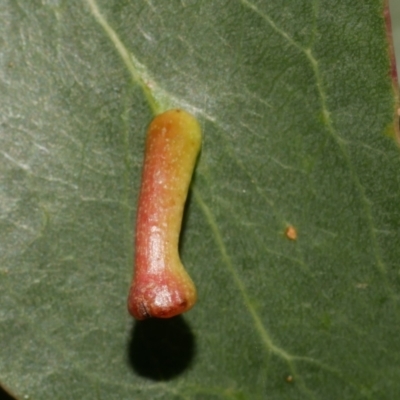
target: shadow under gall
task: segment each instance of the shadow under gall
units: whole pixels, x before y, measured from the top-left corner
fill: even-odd
[[[142,321],[136,321],[133,327],[131,339],[129,345],[129,363],[139,375],[158,381],[162,381],[172,379],[185,371],[190,365],[195,355],[196,349],[195,338],[190,328],[181,315],[168,319],[149,319]]]
[[[185,203],[180,233],[179,238],[178,247],[179,253],[181,256],[183,249],[184,245],[185,233],[189,218],[189,210],[191,206],[192,200],[192,192],[193,191],[189,190],[186,202]]]

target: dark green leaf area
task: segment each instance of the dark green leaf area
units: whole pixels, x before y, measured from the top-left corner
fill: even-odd
[[[360,2],[258,1],[214,1],[180,0],[143,2],[92,0],[7,1],[0,5],[0,105],[0,383],[19,398],[40,399],[284,399],[396,399],[400,390],[400,347],[396,332],[399,325],[400,255],[399,239],[400,163],[398,146],[386,133],[393,130],[394,97],[391,85],[382,4],[374,0]],[[181,258],[198,287],[199,300],[191,312],[170,320],[136,322],[127,314],[126,301],[134,261],[134,227],[146,129],[155,112],[178,106],[196,114],[203,128],[204,141],[185,211],[180,247]],[[285,233],[290,225],[298,234],[292,241]]]

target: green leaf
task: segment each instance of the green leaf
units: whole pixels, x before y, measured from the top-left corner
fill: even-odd
[[[0,6],[0,208],[0,382],[20,399],[322,399],[395,399],[400,392],[399,291],[400,157],[392,126],[395,98],[391,85],[382,1],[202,1],[194,0],[144,1],[4,0]],[[203,127],[204,142],[186,212],[181,244],[181,256],[199,291],[199,303],[187,314],[170,320],[135,323],[126,311],[126,299],[132,274],[134,224],[146,128],[156,112],[178,106],[196,115]],[[289,240],[284,234],[288,225],[296,228],[298,240]]]

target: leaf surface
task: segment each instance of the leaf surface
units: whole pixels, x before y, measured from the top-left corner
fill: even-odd
[[[1,4],[0,74],[0,381],[19,398],[40,399],[325,399],[395,399],[400,391],[399,292],[400,159],[392,125],[395,99],[391,84],[382,4],[376,0],[354,1],[168,1],[6,1]],[[205,138],[186,210],[180,254],[199,291],[199,302],[192,311],[172,320],[135,323],[126,311],[126,298],[132,273],[134,223],[146,128],[156,112],[179,106],[198,116]],[[289,226],[296,228],[297,240],[289,240],[284,233]]]

